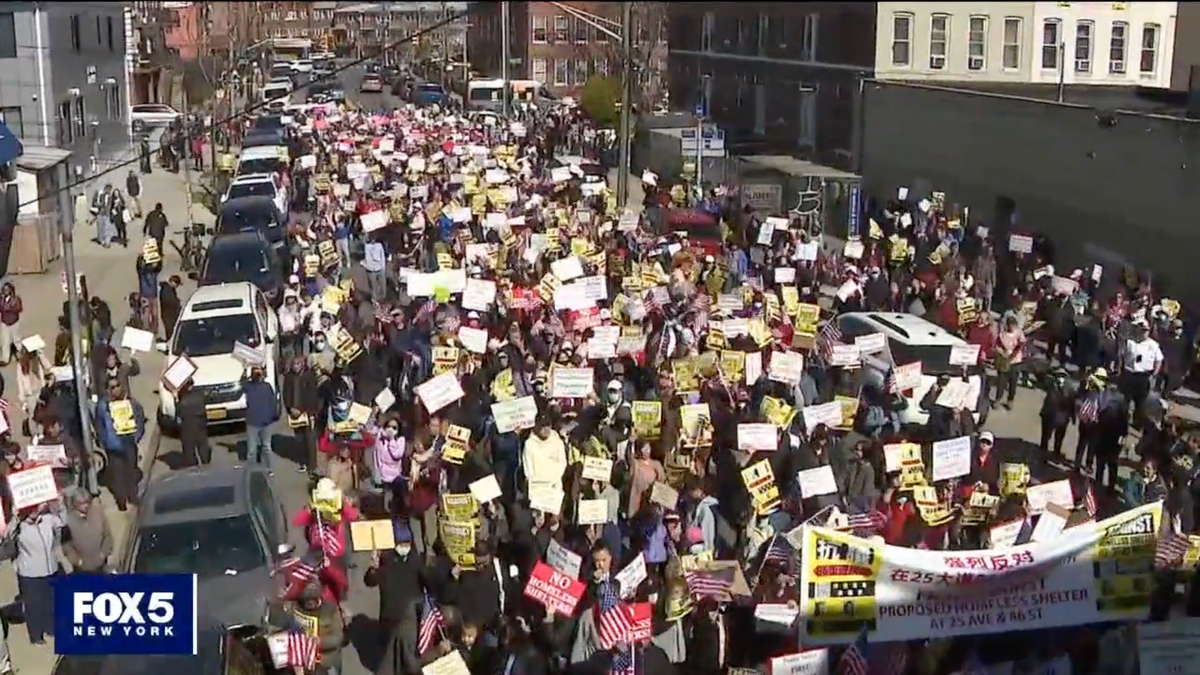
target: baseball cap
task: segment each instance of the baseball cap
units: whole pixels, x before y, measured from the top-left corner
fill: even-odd
[[[989,431],[985,431],[980,434],[979,440],[981,443],[985,443],[994,444],[995,440],[994,434]]]

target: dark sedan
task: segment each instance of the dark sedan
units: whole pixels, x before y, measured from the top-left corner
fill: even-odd
[[[281,302],[286,272],[280,257],[260,232],[247,231],[230,234],[217,234],[207,250],[201,269],[196,278],[201,286],[238,282],[249,282],[257,286],[274,306]]]

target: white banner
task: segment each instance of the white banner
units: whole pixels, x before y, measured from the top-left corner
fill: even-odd
[[[1148,613],[1154,550],[1162,515],[1162,502],[1136,508],[1104,521],[1073,527],[1050,541],[997,550],[931,551],[896,547],[813,526],[805,526],[801,557],[800,640],[805,645],[851,644],[865,625],[871,642],[890,642],[1144,619]]]

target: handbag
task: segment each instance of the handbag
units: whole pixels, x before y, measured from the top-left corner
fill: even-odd
[[[16,533],[19,531],[19,526],[10,531],[7,536],[0,540],[0,561],[14,561],[18,554],[18,550]]]

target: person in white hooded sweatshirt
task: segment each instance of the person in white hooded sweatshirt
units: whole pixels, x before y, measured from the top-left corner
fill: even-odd
[[[553,489],[561,492],[563,488],[563,476],[567,467],[567,455],[565,443],[560,435],[554,431],[548,418],[542,416],[537,420],[533,434],[528,437],[524,444],[521,459],[522,468],[527,484],[527,492],[540,487]]]

